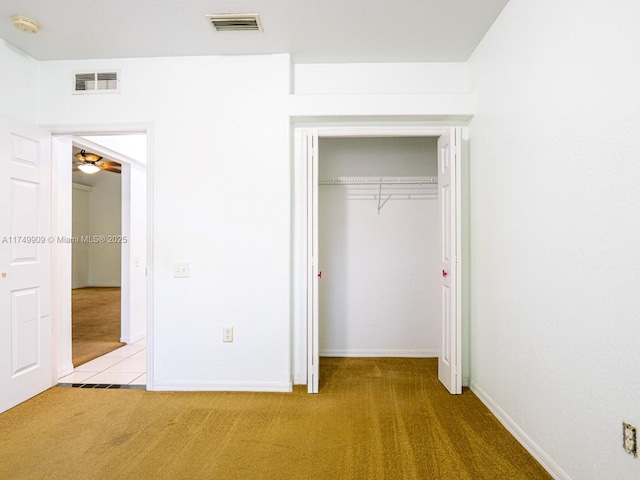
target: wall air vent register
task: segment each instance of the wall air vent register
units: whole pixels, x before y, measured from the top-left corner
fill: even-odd
[[[120,93],[120,75],[118,71],[109,71],[85,72],[74,72],[73,83],[73,94],[80,94],[113,93]]]
[[[262,32],[263,30],[261,22],[258,14],[212,14],[206,16],[210,22],[213,28],[217,32],[222,32],[237,31],[241,32],[254,31]]]

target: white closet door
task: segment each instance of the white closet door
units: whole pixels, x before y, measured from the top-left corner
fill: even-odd
[[[461,317],[459,285],[460,277],[460,269],[458,263],[460,256],[459,186],[460,150],[460,129],[452,129],[438,138],[438,180],[441,245],[441,285],[442,319],[441,346],[438,361],[438,378],[452,395],[462,393],[461,376]]]

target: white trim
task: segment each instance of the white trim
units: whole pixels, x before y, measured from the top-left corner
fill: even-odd
[[[494,415],[501,423],[516,439],[556,480],[571,480],[571,477],[564,472],[558,464],[554,461],[535,443],[479,385],[472,381],[471,384],[471,390]]]
[[[59,379],[70,374],[74,372],[74,367],[72,363],[66,363],[60,367],[56,372],[57,376],[55,380],[54,385],[58,383],[58,379]]]
[[[148,336],[145,334],[138,333],[138,334],[130,336],[131,337],[123,337],[119,340],[123,343],[129,344],[133,344],[139,341],[143,340]]]
[[[338,349],[326,349],[319,352],[321,357],[387,357],[410,358],[438,358],[438,351],[429,349],[382,349],[378,350],[374,349],[365,349],[361,350],[355,349],[342,350]]]
[[[59,378],[73,372],[71,349],[72,334],[71,329],[71,322],[61,322],[62,318],[71,318],[71,302],[72,274],[70,269],[63,267],[70,264],[72,258],[71,245],[57,242],[52,245],[52,276],[53,280],[51,289],[52,309],[52,327],[55,334],[53,338],[53,357],[55,384]],[[56,238],[63,236],[72,236],[72,218],[71,211],[66,207],[71,203],[72,189],[72,172],[70,166],[70,157],[72,153],[71,139],[67,137],[51,137],[52,151],[52,182],[51,195],[52,211],[51,234]]]
[[[317,230],[318,226],[318,211],[317,207],[318,195],[318,133],[313,129],[306,129],[302,131],[303,141],[303,150],[300,154],[306,169],[305,174],[306,188],[305,203],[307,215],[306,220],[306,244],[307,286],[307,316],[306,320],[307,334],[307,367],[308,393],[319,393],[319,339],[318,330],[319,302],[318,295],[319,285],[318,260],[317,256],[318,244]]]
[[[147,257],[146,266],[147,288],[147,320],[146,324],[147,350],[146,366],[147,366],[146,386],[147,390],[154,390],[154,384],[154,331],[154,241],[154,180],[155,162],[152,160],[155,158],[154,141],[154,128],[152,124],[148,124],[146,132],[147,136],[147,236]]]
[[[260,392],[291,392],[293,389],[293,383],[291,379],[287,382],[249,382],[251,381],[242,382],[233,381],[225,382],[155,382],[153,390],[156,391],[223,391]]]
[[[307,187],[307,164],[301,160],[304,155],[303,149],[305,144],[303,140],[302,129],[297,129],[292,133],[294,144],[292,156],[295,163],[293,169],[293,197],[292,201],[293,215],[292,224],[294,238],[292,242],[292,292],[291,296],[293,301],[292,314],[291,342],[293,354],[292,369],[295,384],[307,384],[308,372],[307,304],[306,300],[308,292],[307,269],[307,216],[308,212],[306,207]]]
[[[318,137],[338,138],[351,137],[439,137],[448,132],[450,128],[426,126],[326,126],[317,128]]]
[[[455,162],[455,183],[456,187],[455,212],[456,223],[455,227],[456,237],[455,263],[456,297],[456,316],[455,320],[456,328],[456,369],[457,373],[456,382],[459,393],[462,393],[462,367],[463,369],[462,359],[462,264],[463,259],[462,252],[462,179],[461,175],[462,165],[462,133],[461,128],[451,128],[451,135],[454,142]]]
[[[153,129],[153,123],[148,122],[115,123],[101,124],[97,123],[87,124],[41,124],[40,127],[46,129],[53,135],[92,136],[110,134],[108,135],[120,134],[125,135],[129,134],[144,133],[149,134]]]

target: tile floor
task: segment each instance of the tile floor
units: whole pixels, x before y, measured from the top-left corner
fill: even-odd
[[[126,345],[75,368],[73,373],[58,379],[59,384],[86,384],[109,385],[135,385],[142,386],[146,385],[146,340],[142,340],[132,344]]]

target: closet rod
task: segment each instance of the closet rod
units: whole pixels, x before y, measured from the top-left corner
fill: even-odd
[[[333,179],[321,180],[317,183],[320,185],[420,185],[437,184],[437,177],[339,177]]]

